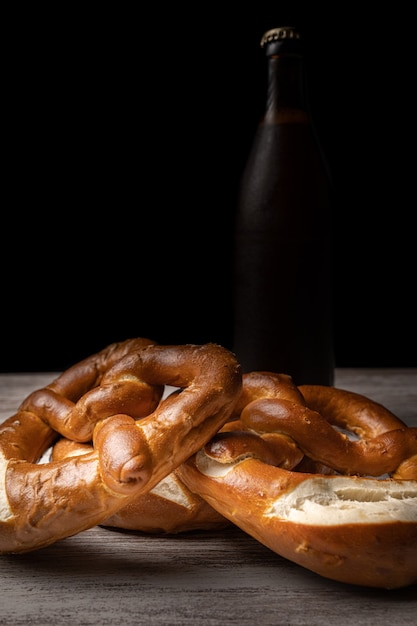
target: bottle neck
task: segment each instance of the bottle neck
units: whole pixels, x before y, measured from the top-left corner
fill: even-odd
[[[301,55],[291,54],[283,54],[268,57],[268,83],[266,109],[264,117],[264,123],[271,124],[290,122],[308,122],[308,111],[304,72],[303,59]]]

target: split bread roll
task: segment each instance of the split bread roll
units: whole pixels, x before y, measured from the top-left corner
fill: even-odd
[[[322,576],[342,582],[373,587],[395,588],[417,583],[417,481],[382,481],[364,478],[314,475],[288,471],[267,465],[261,461],[252,459],[224,464],[210,458],[210,445],[180,468],[180,476],[187,486],[201,496],[221,514],[276,553]]]
[[[244,406],[239,419],[227,425],[176,471],[188,488],[206,500],[215,510],[276,553],[324,577],[349,584],[392,589],[417,583],[417,428],[409,428],[385,408],[360,395],[338,389],[316,386],[299,387],[299,400],[280,398],[258,398]],[[295,443],[304,458],[298,462],[294,451]]]
[[[26,552],[37,549],[101,523],[137,497],[146,494],[202,446],[230,417],[241,389],[241,369],[234,355],[217,344],[168,346],[155,345],[151,340],[138,338],[115,344],[75,365],[45,387],[32,393],[23,402],[16,413],[0,425],[0,553]],[[38,462],[60,436],[79,443],[93,442],[88,454],[72,456],[44,463]],[[165,399],[161,399],[165,385],[176,387],[177,391]]]

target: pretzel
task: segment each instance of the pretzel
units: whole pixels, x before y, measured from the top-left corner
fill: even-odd
[[[384,407],[363,396],[339,389],[316,386],[302,386],[296,389],[287,378],[279,397],[259,397],[243,406],[239,418],[227,423],[207,444],[177,469],[177,473],[188,488],[202,497],[222,515],[278,554],[324,577],[346,583],[391,589],[417,583],[417,428],[408,427]],[[301,455],[297,459],[296,448]]]
[[[197,494],[190,491],[179,478],[175,470],[147,493],[139,496],[107,519],[102,522],[103,526],[149,533],[163,533],[174,534],[187,531],[200,530],[219,530],[232,523],[221,515]],[[236,421],[245,405],[259,397],[279,397],[283,394],[299,401],[302,397],[289,376],[281,374],[251,372],[243,374],[241,390],[233,412],[223,429],[236,428]],[[62,438],[52,448],[52,458],[56,460],[69,456],[86,454],[92,450],[92,444],[82,444]],[[303,453],[287,439],[288,445],[278,458],[273,459],[278,462],[300,461],[303,457]]]
[[[229,418],[241,388],[241,371],[234,355],[217,344],[172,346],[160,346],[148,339],[139,338],[113,344],[69,369],[44,388],[34,392],[25,399],[16,413],[0,425],[0,553],[26,552],[40,548],[100,523],[138,496],[147,493],[214,435]],[[44,463],[38,462],[60,435],[78,443],[93,442],[93,449],[87,454]],[[165,384],[176,387],[176,391],[161,401]]]

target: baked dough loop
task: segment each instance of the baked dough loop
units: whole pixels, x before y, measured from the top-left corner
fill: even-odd
[[[390,589],[417,583],[417,428],[409,427],[381,405],[355,393],[329,387],[313,386],[295,387],[289,377],[259,372],[244,374],[241,401],[236,405],[241,414],[228,423],[199,451],[177,469],[177,473],[189,489],[203,498],[220,514],[278,554],[324,577],[349,584]],[[245,398],[245,391],[251,387],[253,391]]]
[[[217,344],[165,346],[157,345],[148,338],[136,338],[113,344],[68,369],[47,386],[30,394],[23,402],[16,413],[0,425],[0,553],[26,552],[43,547],[100,523],[136,498],[148,492],[172,472],[221,428],[232,412],[241,388],[241,371],[235,355]],[[92,442],[94,446],[85,454],[43,462],[42,458],[61,436],[80,445]],[[173,386],[177,389],[163,400],[165,385]]]

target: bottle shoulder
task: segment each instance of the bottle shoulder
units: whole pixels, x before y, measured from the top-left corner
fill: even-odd
[[[297,124],[304,125],[308,127],[312,126],[311,119],[307,110],[287,107],[282,107],[277,109],[268,109],[260,123],[260,126],[270,126],[289,124]]]
[[[329,173],[323,152],[311,125],[294,123],[272,124],[262,122],[257,128],[253,142],[241,179],[240,188],[241,194],[245,195],[256,189],[265,197],[279,196],[287,192],[293,197],[308,194],[313,198],[331,188],[331,183]]]
[[[286,232],[299,239],[327,237],[331,229],[333,196],[331,183],[327,167],[320,151],[315,145],[312,138],[306,138],[297,133],[287,132],[284,139],[281,133],[270,135],[261,129],[240,181],[237,206],[237,229],[249,232],[282,233],[284,237]]]

